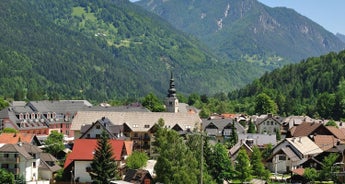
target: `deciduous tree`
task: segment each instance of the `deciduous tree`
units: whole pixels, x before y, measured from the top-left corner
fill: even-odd
[[[131,169],[138,169],[142,167],[146,166],[148,159],[148,157],[146,153],[137,151],[134,151],[126,160],[126,166]]]

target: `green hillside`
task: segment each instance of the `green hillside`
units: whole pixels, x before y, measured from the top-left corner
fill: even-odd
[[[141,0],[135,3],[154,13],[168,21],[177,28],[196,37],[220,56],[236,61],[249,62],[254,65],[261,66],[267,69],[271,69],[279,67],[289,63],[294,63],[308,57],[317,56],[333,51],[337,52],[345,48],[345,44],[340,41],[337,37],[314,22],[291,9],[283,8],[271,8],[262,4],[256,0],[247,0],[243,1],[235,0],[219,0],[215,1],[205,0],[192,1],[178,0]]]
[[[125,0],[97,0],[93,1],[81,0],[63,0],[59,1],[41,0],[19,0],[17,1],[0,1],[0,30],[0,96],[17,100],[59,99],[86,99],[99,102],[117,98],[137,98],[147,95],[150,91],[160,96],[165,95],[168,87],[169,73],[173,71],[179,93],[186,94],[197,92],[204,94],[209,94],[237,89],[260,75],[252,72],[255,68],[249,65],[237,63],[230,63],[220,59],[210,52],[195,39],[176,30],[160,18]]]
[[[283,115],[299,115],[306,114],[313,117],[331,118],[336,120],[345,119],[345,50],[338,53],[332,52],[326,55],[319,57],[312,57],[302,61],[301,63],[288,65],[280,69],[277,69],[270,73],[267,73],[259,79],[248,85],[246,87],[228,94],[234,100],[239,99],[236,103],[243,102],[243,107],[247,112],[256,113],[245,103],[247,102],[252,103],[259,94],[266,93],[277,105],[278,109],[277,113]]]

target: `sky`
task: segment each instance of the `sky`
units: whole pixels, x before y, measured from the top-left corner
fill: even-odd
[[[345,0],[257,0],[260,2],[270,7],[285,7],[293,9],[300,14],[307,17],[313,21],[317,23],[323,27],[327,30],[335,34],[340,33],[345,35]],[[129,0],[133,2],[139,0]]]

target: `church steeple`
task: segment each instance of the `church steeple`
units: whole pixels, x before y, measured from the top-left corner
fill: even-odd
[[[176,95],[176,91],[174,81],[173,73],[171,71],[170,83],[167,96],[165,103],[167,112],[175,112],[175,113],[179,111],[178,107],[179,105],[178,99],[177,99]]]
[[[171,71],[170,86],[168,90],[168,94],[167,97],[176,97],[176,91],[174,81],[173,74]]]

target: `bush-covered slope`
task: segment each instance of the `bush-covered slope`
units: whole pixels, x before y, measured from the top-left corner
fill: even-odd
[[[159,95],[164,95],[168,87],[169,73],[173,70],[179,92],[184,93],[198,92],[208,94],[220,91],[227,91],[238,88],[258,74],[250,72],[250,66],[234,63],[229,63],[218,59],[194,39],[185,35],[163,21],[158,17],[125,0],[97,0],[93,1],[81,0],[63,0],[59,1],[41,0],[19,0],[17,1],[0,1],[0,20],[0,70],[0,95],[18,100],[26,98],[32,100],[48,98],[82,98],[97,101],[126,97],[137,98],[153,92]]]

